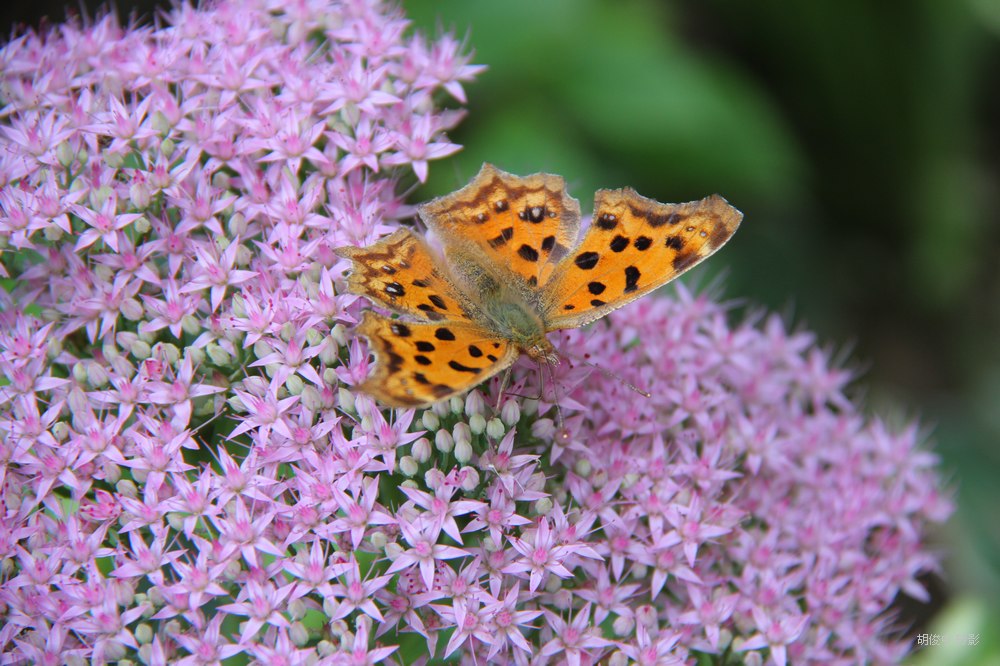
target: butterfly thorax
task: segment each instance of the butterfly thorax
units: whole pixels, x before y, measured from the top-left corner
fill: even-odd
[[[483,300],[483,313],[489,325],[499,337],[509,340],[522,352],[539,362],[554,364],[558,362],[558,355],[545,336],[546,328],[543,321],[532,306],[524,301],[515,293],[502,289],[489,298]]]

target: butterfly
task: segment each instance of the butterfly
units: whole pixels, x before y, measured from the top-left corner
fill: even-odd
[[[540,363],[557,364],[560,357],[546,336],[550,331],[580,327],[599,318],[674,279],[718,250],[733,236],[743,215],[718,195],[687,203],[667,205],[639,195],[631,188],[596,191],[592,222],[580,242],[580,203],[567,194],[563,177],[542,173],[518,177],[486,163],[467,186],[417,207],[420,218],[442,243],[445,257],[439,258],[420,234],[402,228],[368,247],[338,247],[336,254],[352,262],[347,289],[400,315],[392,318],[366,310],[355,332],[366,337],[375,356],[374,369],[359,388],[389,407],[422,407],[464,392],[510,366],[523,353]]]

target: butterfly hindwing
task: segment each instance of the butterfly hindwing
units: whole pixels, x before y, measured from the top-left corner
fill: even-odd
[[[349,291],[366,297],[394,311],[428,321],[439,321],[445,319],[466,319],[473,307],[468,300],[453,284],[437,258],[432,254],[424,241],[406,229],[401,229],[370,246],[362,248],[349,246],[338,248],[336,254],[353,262],[348,282]]]
[[[677,277],[719,249],[735,233],[743,215],[717,195],[684,204],[663,204],[639,195],[630,188],[616,190],[600,190],[596,193],[593,221],[580,245],[555,267],[553,279],[546,285],[542,298],[543,316],[548,330],[578,327],[599,318]]]
[[[496,338],[480,326],[464,322],[442,321],[433,323],[409,322],[388,318],[366,310],[356,331],[367,338],[371,349],[376,354],[376,365],[360,388],[386,405],[400,407],[422,406],[459,394],[480,383],[507,367],[517,358],[519,351],[507,341]]]
[[[565,256],[577,239],[580,215],[579,203],[567,194],[563,177],[538,173],[520,178],[485,163],[478,175],[462,189],[422,205],[418,210],[424,222],[440,236],[446,245],[471,246],[503,273],[518,276],[528,288],[540,287],[548,280],[557,261]]]

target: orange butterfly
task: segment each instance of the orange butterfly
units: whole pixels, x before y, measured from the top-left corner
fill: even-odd
[[[353,262],[348,289],[402,315],[395,319],[366,311],[356,331],[368,338],[376,357],[375,369],[360,388],[388,406],[421,407],[463,392],[511,365],[522,352],[541,363],[558,364],[558,355],[546,336],[550,331],[584,326],[675,278],[721,248],[737,230],[743,215],[717,195],[685,204],[663,204],[641,196],[630,188],[596,192],[593,221],[579,245],[580,204],[566,193],[563,177],[547,174],[518,177],[486,164],[466,187],[418,207],[419,216],[444,244],[445,260],[438,259],[421,236],[405,228],[365,248],[341,247],[336,254]]]

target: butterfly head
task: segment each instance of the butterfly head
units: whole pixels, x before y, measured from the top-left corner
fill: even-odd
[[[543,363],[554,366],[559,364],[560,359],[559,355],[549,341],[542,336],[541,338],[523,347],[522,351],[538,363]]]

